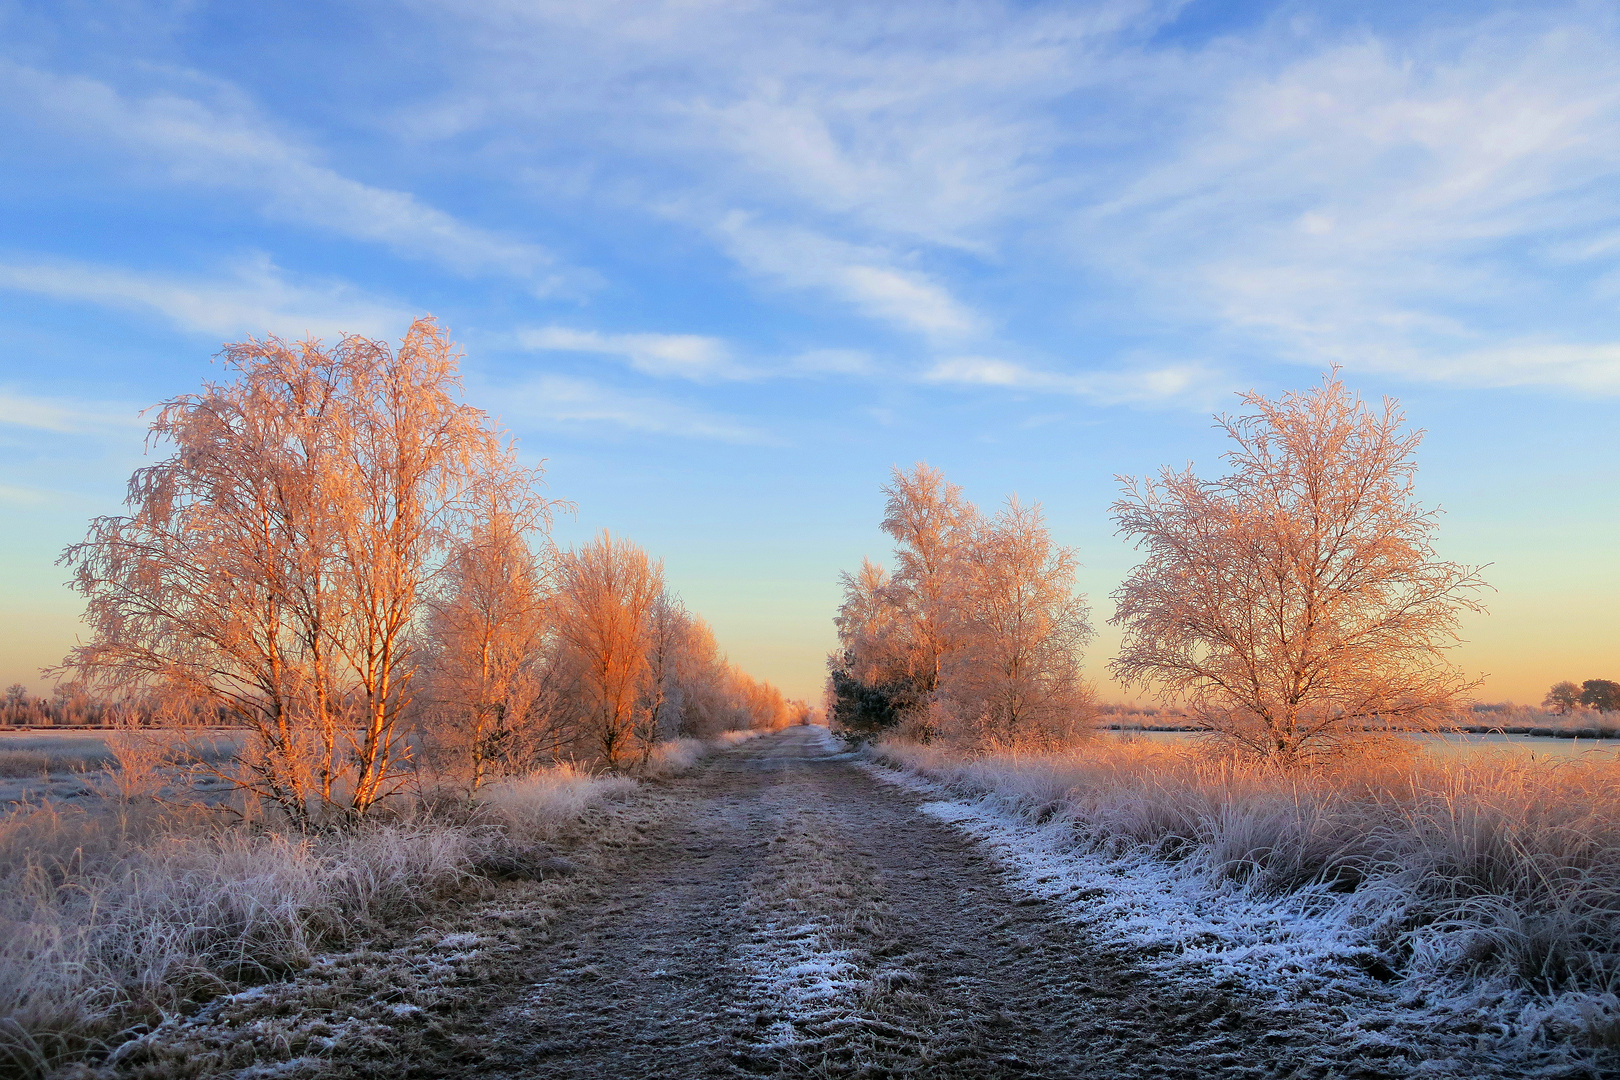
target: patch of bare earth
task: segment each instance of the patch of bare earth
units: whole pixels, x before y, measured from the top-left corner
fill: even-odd
[[[617,812],[570,877],[504,886],[494,897],[446,915],[406,943],[338,957],[284,986],[209,1006],[200,1017],[125,1055],[118,1076],[291,1076],[688,1078],[741,1076],[1146,1078],[1371,1077],[1422,1074],[1423,1062],[1326,1051],[1321,1038],[1232,986],[1178,984],[1160,977],[1128,955],[1102,948],[1048,902],[1020,894],[979,843],[916,809],[923,799],[872,779],[816,729],[789,729],[712,758],[685,777],[648,788]]]

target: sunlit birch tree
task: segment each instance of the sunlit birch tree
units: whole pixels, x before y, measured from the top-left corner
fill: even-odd
[[[866,736],[897,727],[921,739],[941,734],[983,742],[1062,739],[1085,730],[1090,717],[1090,692],[1080,674],[1080,655],[1091,634],[1084,597],[1075,592],[1076,553],[1053,542],[1039,508],[1013,500],[988,522],[938,471],[920,463],[909,473],[896,469],[888,486],[883,527],[896,543],[894,576],[867,559],[857,573],[841,575],[845,596],[835,618],[840,647],[829,657],[829,716],[845,730]]]
[[[980,730],[983,738],[1018,742],[1032,739],[1065,740],[1090,730],[1090,692],[1081,675],[1081,652],[1092,636],[1085,599],[1075,591],[1078,552],[1053,542],[1039,504],[1024,504],[1012,496],[1001,510],[978,528],[959,559],[959,601],[955,607],[958,648],[944,666],[941,689]]]
[[[643,549],[604,531],[594,540],[566,554],[560,559],[557,628],[568,652],[584,722],[607,765],[617,768],[627,765],[632,754],[645,757],[656,735],[647,695],[650,672],[648,655],[657,610],[664,594],[662,564],[651,560]]]
[[[890,483],[882,489],[886,497],[882,528],[894,541],[895,568],[883,594],[895,617],[888,648],[903,660],[917,699],[927,700],[939,685],[942,666],[958,642],[960,589],[962,582],[961,561],[980,521],[976,508],[963,497],[961,487],[945,480],[941,472],[919,461],[909,473],[894,467]]]
[[[1114,594],[1124,644],[1111,669],[1123,682],[1153,687],[1170,700],[1180,700],[1233,744],[1283,767],[1305,764],[1345,751],[1377,729],[1425,723],[1445,713],[1471,685],[1448,661],[1447,650],[1459,641],[1459,612],[1481,609],[1479,569],[1438,559],[1433,543],[1438,513],[1419,504],[1413,490],[1421,431],[1409,431],[1394,400],[1375,411],[1347,389],[1334,371],[1316,389],[1271,400],[1252,392],[1242,398],[1250,413],[1217,421],[1237,446],[1225,457],[1233,470],[1220,480],[1201,480],[1188,470],[1162,470],[1157,480],[1125,478],[1124,496],[1112,506],[1121,533],[1134,539],[1147,556]]]
[[[90,640],[70,652],[63,669],[105,687],[153,686],[193,695],[247,726],[253,737],[238,780],[305,825],[363,815],[404,780],[400,718],[410,703],[417,653],[410,641],[430,585],[491,487],[516,489],[531,479],[482,412],[458,402],[457,353],[435,322],[415,321],[396,351],[384,342],[349,335],[328,349],[317,341],[250,340],[225,346],[220,360],[234,378],[164,403],[151,426],[151,444],[171,450],[164,460],[136,471],[129,484],[128,514],[96,519],[86,539],[63,553],[74,587],[86,597]]]
[[[470,792],[476,792],[491,775],[532,757],[533,747],[518,744],[535,739],[535,721],[547,712],[547,639],[551,604],[548,576],[549,547],[537,553],[530,545],[545,540],[551,506],[527,484],[513,489],[491,490],[467,537],[453,547],[441,578],[429,599],[422,657],[427,671],[426,738],[454,758]]]

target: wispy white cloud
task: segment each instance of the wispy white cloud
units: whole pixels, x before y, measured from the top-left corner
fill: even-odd
[[[924,382],[962,387],[990,387],[1010,390],[1071,395],[1104,404],[1159,403],[1196,399],[1201,403],[1225,382],[1222,376],[1199,364],[1175,364],[1129,370],[1076,373],[1045,371],[1001,359],[976,356],[962,356],[939,361],[923,374]]]
[[[1514,342],[1503,345],[1436,356],[1416,356],[1392,351],[1360,356],[1363,365],[1378,370],[1419,373],[1432,380],[1462,385],[1501,388],[1553,385],[1595,394],[1620,394],[1620,342],[1589,344],[1569,344],[1553,342]]]
[[[112,403],[28,395],[0,389],[0,424],[63,434],[83,434],[145,427],[138,407]]]
[[[871,376],[878,370],[871,355],[867,351],[851,349],[813,349],[792,357],[787,364],[787,372],[795,374],[816,375]]]
[[[856,315],[919,337],[932,354],[1061,355],[1018,318],[1035,307],[1171,356],[1181,349],[1237,369],[1265,359],[1396,369],[1414,377],[1486,385],[1508,378],[1585,392],[1608,384],[1602,357],[1620,266],[1620,19],[1604,4],[1508,5],[1426,19],[1299,17],[1288,7],[1210,38],[1174,25],[1187,6],[1179,0],[1107,0],[1094,4],[889,4],[859,10],[770,0],[744,5],[634,0],[585,5],[498,0],[473,7],[437,2],[454,17],[433,21],[436,99],[405,94],[392,130],[425,150],[472,154],[489,176],[528,177],[533,205],[551,214],[557,204],[618,221],[654,216],[712,244],[751,281],[787,295],[817,321]],[[224,87],[144,94],[13,65],[0,71],[0,91],[67,133],[106,141],[184,181],[255,192],[266,212],[388,245],[459,269],[548,279],[555,267],[541,248],[452,218],[404,192],[357,181]],[[573,350],[614,357],[649,375],[717,380],[772,368],[712,338],[551,329],[577,335]],[[1470,361],[1531,340],[1541,357],[1570,349],[1565,360]],[[1129,356],[1087,360],[1107,370],[1131,368]],[[1063,377],[1089,378],[1078,361]]]
[[[547,374],[524,384],[499,389],[504,422],[520,427],[522,421],[544,426],[577,429],[614,429],[743,444],[769,445],[780,441],[769,432],[736,419],[655,396],[627,393],[594,381]]]
[[[224,336],[234,334],[331,337],[346,332],[379,337],[397,333],[410,324],[411,313],[368,295],[345,282],[293,281],[264,256],[255,257],[228,267],[225,274],[207,278],[191,278],[63,261],[0,262],[0,287],[60,300],[157,313],[184,331]]]
[[[761,225],[740,212],[726,218],[721,229],[728,251],[747,268],[790,288],[810,290],[842,300],[869,317],[940,342],[974,336],[985,329],[984,320],[957,301],[948,288],[926,274],[897,265],[893,256],[878,248],[847,243],[802,228]]]
[[[530,350],[584,353],[613,357],[646,374],[662,377],[677,377],[700,381],[750,378],[754,373],[734,361],[727,343],[714,337],[688,334],[640,333],[605,333],[554,326],[519,331],[517,337],[522,346]]]
[[[7,504],[24,508],[40,506],[54,500],[55,493],[42,491],[37,489],[0,484],[0,504]]]
[[[877,369],[870,354],[864,350],[830,348],[809,350],[783,359],[737,359],[735,347],[722,339],[705,335],[670,333],[609,333],[553,325],[519,330],[514,335],[519,346],[534,351],[590,354],[610,357],[641,373],[660,378],[681,378],[700,383],[787,377],[810,378],[846,376],[871,377]]]
[[[1611,320],[1595,301],[1617,254],[1612,237],[1620,233],[1620,57],[1614,17],[1590,8],[1540,16],[1527,13],[1390,40],[1369,35],[1308,50],[1260,76],[1246,68],[1223,74],[1204,104],[1189,109],[1188,135],[1111,197],[1080,212],[1076,248],[1139,285],[1147,308],[1159,318],[1202,320],[1296,361],[1398,371],[1411,377],[1480,386],[1537,385],[1614,390],[1610,350],[1582,342],[1606,337]],[[1537,346],[1498,345],[1529,337]]]
[[[696,5],[629,0],[590,9],[502,2],[461,24],[485,65],[464,64],[442,102],[440,135],[499,126],[546,132],[589,129],[589,150],[631,167],[613,190],[715,235],[725,253],[757,278],[923,336],[937,349],[999,352],[1020,335],[980,283],[1011,269],[1053,309],[1085,306],[1097,321],[1251,365],[1256,357],[1371,367],[1377,355],[1399,355],[1411,377],[1470,380],[1466,356],[1523,337],[1569,346],[1605,338],[1620,242],[1620,18],[1604,4],[1509,5],[1426,20],[1341,19],[1288,11],[1212,37],[1175,35],[1184,3],[1125,0],[1095,5],[891,5],[858,11],[782,3]],[[1581,366],[1540,364],[1523,369],[1539,386],[1590,387]],[[1106,312],[1086,292],[1098,286],[1110,297]]]
[[[541,247],[468,224],[404,192],[359,182],[320,162],[316,152],[279,134],[233,94],[222,92],[225,102],[212,104],[170,92],[127,97],[109,84],[87,78],[60,75],[0,60],[0,99],[9,100],[9,108],[47,120],[57,138],[77,137],[104,149],[114,146],[135,159],[159,167],[174,181],[190,186],[250,192],[259,197],[266,215],[363,241],[381,243],[405,255],[434,260],[460,273],[501,273],[528,280],[539,292],[553,291],[563,280],[554,259]]]
[[[768,2],[743,5],[632,0],[583,6],[500,1],[471,8],[439,0],[477,64],[455,64],[440,101],[428,108],[415,101],[400,125],[439,139],[494,127],[564,133],[574,124],[589,128],[592,141],[701,175],[702,191],[686,191],[717,206],[746,206],[803,219],[807,212],[837,226],[839,234],[982,251],[998,242],[992,226],[1017,217],[1052,184],[1052,154],[1076,138],[1072,126],[1049,108],[1053,100],[1104,80],[1120,33],[1144,34],[1173,17],[1183,0],[1101,0],[1083,5],[954,5],[907,3],[845,7]]]

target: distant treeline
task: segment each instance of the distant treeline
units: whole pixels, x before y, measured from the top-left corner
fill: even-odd
[[[1604,679],[1588,679],[1578,686],[1571,681],[1562,681],[1554,684],[1544,699],[1542,706],[1563,714],[1582,709],[1601,711],[1620,711],[1620,682]]]
[[[189,710],[177,711],[173,703],[158,706],[145,695],[91,693],[81,684],[65,682],[57,684],[49,697],[30,694],[26,686],[17,683],[7,687],[0,709],[0,726],[23,727],[141,727],[164,726],[221,726],[229,723],[229,716],[221,710],[197,703]]]

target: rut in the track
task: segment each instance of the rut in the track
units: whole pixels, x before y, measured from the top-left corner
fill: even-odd
[[[972,841],[917,811],[915,798],[872,779],[810,728],[758,740],[716,759],[670,794],[684,803],[624,856],[599,898],[555,923],[525,986],[480,1022],[481,1059],[468,1068],[480,1076],[666,1078],[754,1075],[989,1077],[1256,1077],[1294,1074],[1287,1040],[1266,1034],[1257,1010],[1234,994],[1166,985],[1089,943],[1081,928],[1009,889]]]

